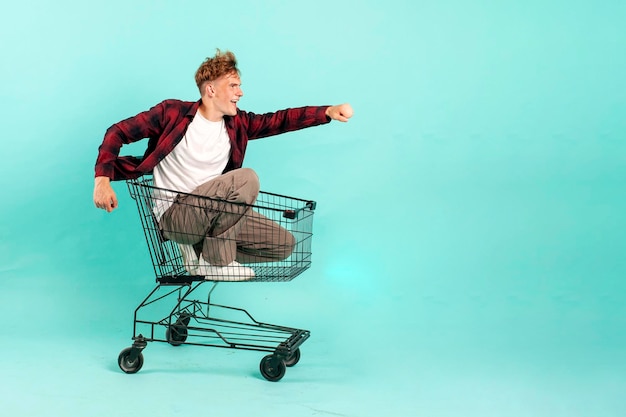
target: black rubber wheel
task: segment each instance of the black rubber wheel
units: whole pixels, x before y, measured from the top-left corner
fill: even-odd
[[[185,327],[189,325],[190,320],[192,316],[188,313],[186,312],[182,312],[184,313],[181,313],[176,321],[176,324],[181,324],[185,326]]]
[[[179,325],[173,325],[168,327],[166,331],[166,339],[170,344],[174,346],[178,346],[182,344],[186,341],[188,334],[187,328],[183,326]]]
[[[134,361],[130,359],[132,348],[128,347],[130,348],[123,349],[118,357],[118,364],[121,370],[129,374],[136,373],[142,368],[144,360],[143,355],[140,351],[138,355]]]
[[[287,358],[285,358],[284,362],[287,367],[291,367],[296,365],[299,361],[301,356],[301,353],[299,348],[298,348],[290,354]]]
[[[285,375],[286,371],[286,367],[285,362],[281,359],[274,355],[267,355],[261,360],[260,365],[260,371],[264,378],[269,381],[275,382],[280,380]]]

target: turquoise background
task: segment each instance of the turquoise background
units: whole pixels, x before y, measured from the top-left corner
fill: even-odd
[[[21,416],[166,416],[202,413],[238,415],[449,416],[624,416],[626,412],[626,296],[625,292],[626,162],[626,3],[619,1],[335,1],[299,2],[95,1],[12,1],[0,13],[2,137],[3,151],[0,215],[0,312],[5,319],[0,355],[3,414]],[[115,363],[120,350],[130,345],[133,309],[152,287],[154,277],[134,205],[122,183],[115,184],[121,207],[110,215],[93,208],[93,166],[104,131],[115,122],[146,109],[166,98],[197,99],[194,71],[217,47],[234,51],[240,62],[244,94],[240,107],[258,113],[293,106],[350,102],[356,111],[353,119],[250,143],[245,164],[258,172],[264,190],[317,200],[312,268],[291,283],[223,284],[215,293],[221,303],[245,307],[260,320],[310,329],[313,337],[302,347],[302,360],[278,383],[265,382],[257,371],[261,353],[152,344],[144,351],[145,367],[136,375],[124,375]],[[141,154],[141,147],[130,147],[125,153]]]

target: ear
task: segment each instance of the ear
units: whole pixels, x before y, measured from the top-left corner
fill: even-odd
[[[211,98],[214,93],[214,90],[212,86],[209,82],[205,82],[202,88],[203,89],[202,94],[202,95],[206,95]]]
[[[209,97],[213,97],[214,93],[215,95],[215,90],[213,84],[211,83],[207,83],[206,87],[207,95],[208,93]]]

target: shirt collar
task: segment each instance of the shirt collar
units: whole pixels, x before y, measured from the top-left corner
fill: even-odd
[[[201,103],[201,100],[196,101],[198,102],[193,103],[186,114],[186,116],[190,118],[192,120],[198,110],[199,107]]]
[[[198,102],[194,102],[186,114],[186,117],[190,118],[192,121],[197,112],[199,107],[201,104],[201,100],[196,101]],[[233,117],[229,116],[224,116],[225,125],[229,127],[232,126],[233,121]]]

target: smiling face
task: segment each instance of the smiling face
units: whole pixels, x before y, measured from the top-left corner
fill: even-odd
[[[221,76],[213,81],[206,82],[203,87],[202,102],[200,110],[205,118],[212,121],[219,121],[225,116],[235,116],[237,113],[237,103],[243,95],[241,87],[241,81],[239,76],[235,71]]]
[[[237,112],[237,103],[243,95],[243,92],[241,88],[241,81],[239,75],[234,72],[220,77],[213,82],[212,81],[214,94],[213,97],[213,101],[215,105],[215,109],[223,115],[235,116]]]

